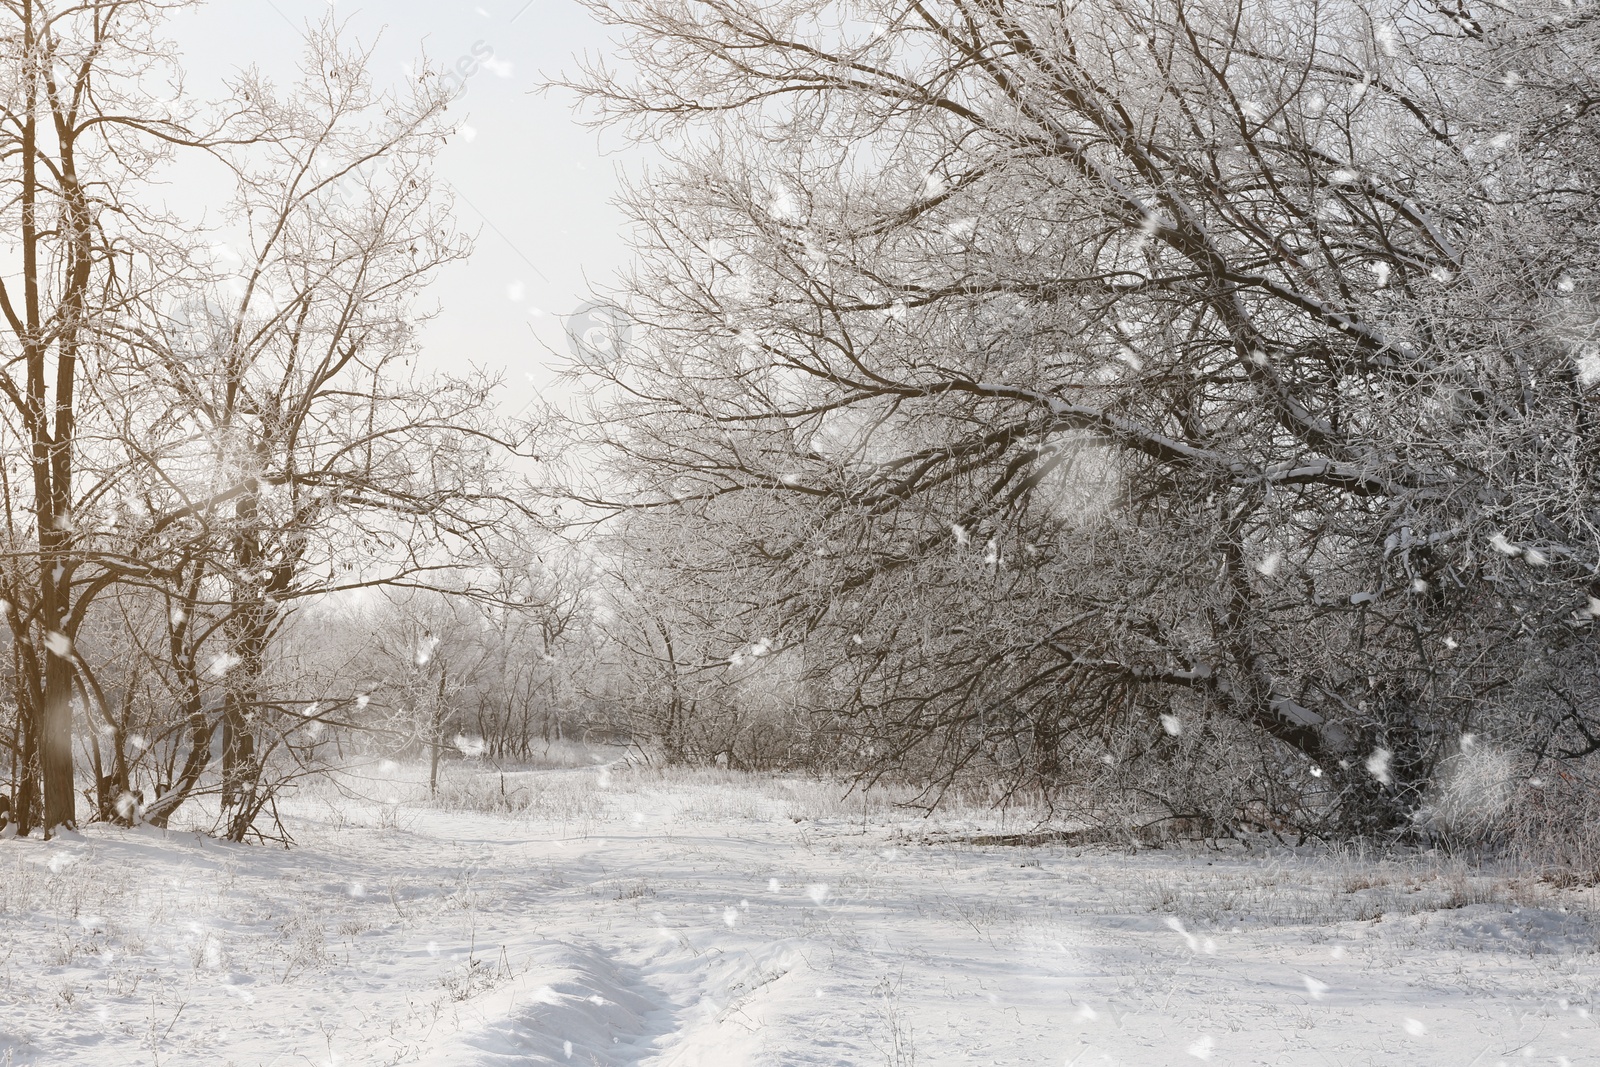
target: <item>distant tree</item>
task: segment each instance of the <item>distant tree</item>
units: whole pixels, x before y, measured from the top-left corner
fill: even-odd
[[[430,793],[437,789],[441,759],[451,750],[496,761],[533,760],[537,742],[561,741],[574,724],[577,677],[585,662],[583,641],[589,596],[581,569],[558,542],[531,549],[532,538],[513,537],[508,523],[496,545],[499,555],[479,558],[474,584],[454,589],[385,586],[365,602],[347,608],[337,629],[350,631],[335,642],[346,650],[341,658],[365,662],[370,709],[351,725],[371,733],[363,751],[388,756],[421,755],[428,760]]]

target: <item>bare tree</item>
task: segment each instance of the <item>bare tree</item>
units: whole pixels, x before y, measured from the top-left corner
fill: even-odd
[[[153,27],[172,4],[127,0],[77,4],[14,0],[0,10],[6,47],[0,115],[7,264],[0,292],[6,344],[0,381],[13,437],[26,459],[26,475],[8,473],[5,490],[12,543],[6,595],[21,734],[17,819],[22,829],[41,824],[47,831],[74,823],[71,701],[75,684],[72,639],[82,615],[72,590],[85,556],[76,512],[85,382],[98,374],[129,318],[188,249],[161,214],[144,206],[136,193],[177,145],[202,145],[212,136],[194,126],[186,103],[161,100],[154,90],[176,72]]]
[[[1593,345],[1596,29],[1585,15],[1553,3],[1520,10],[1359,0],[1281,4],[1108,0],[1068,7],[989,0],[859,5],[638,2],[590,5],[630,40],[627,77],[596,66],[571,83],[603,121],[654,143],[670,162],[631,191],[640,265],[618,298],[637,322],[631,351],[581,368],[601,394],[588,431],[630,491],[591,493],[592,503],[664,509],[692,524],[719,514],[743,525],[715,569],[758,590],[849,704],[866,743],[938,775],[970,767],[1047,780],[1090,755],[1159,754],[1176,744],[1163,716],[1213,725],[1220,745],[1255,737],[1262,818],[1335,814],[1351,829],[1399,825],[1461,730],[1505,730],[1532,747],[1593,752],[1598,697],[1590,681],[1597,564]]]
[[[19,43],[1,128],[19,173],[0,176],[16,188],[22,303],[0,290],[13,340],[0,385],[13,409],[5,423],[7,552],[3,579],[17,729],[11,744],[20,828],[73,822],[72,697],[86,709],[98,817],[165,822],[209,774],[218,734],[223,831],[240,840],[272,799],[263,777],[268,749],[284,751],[316,701],[334,713],[355,695],[303,692],[273,656],[273,643],[296,606],[341,590],[389,584],[460,587],[495,527],[529,510],[503,466],[517,442],[501,434],[489,408],[494,379],[474,373],[446,379],[417,370],[418,297],[435,270],[467,253],[430,166],[451,128],[445,86],[426,72],[402,94],[378,92],[368,71],[370,53],[343,41],[332,19],[309,31],[301,81],[283,91],[253,72],[239,75],[202,122],[153,27],[173,5],[128,1],[63,7],[31,2],[6,5]],[[234,178],[234,200],[203,222],[142,209],[139,183],[178,147]],[[13,441],[32,459],[27,475],[10,462]],[[176,102],[149,95],[162,82],[178,87]],[[154,788],[136,814],[138,780]]]
[[[231,84],[243,148],[220,153],[238,180],[231,221],[241,233],[235,258],[194,289],[132,348],[129,376],[146,375],[153,389],[112,388],[103,403],[119,414],[119,437],[134,453],[133,476],[112,489],[137,496],[130,555],[139,560],[191,560],[189,574],[152,566],[144,575],[181,599],[171,630],[214,645],[223,683],[220,713],[191,728],[184,772],[146,816],[163,818],[188,795],[208,763],[213,730],[221,730],[221,792],[228,836],[240,839],[266,803],[257,732],[281,738],[301,724],[295,709],[266,687],[268,648],[295,605],[345,589],[390,585],[433,585],[473,564],[484,537],[525,506],[506,492],[501,459],[515,444],[498,435],[489,408],[494,381],[485,376],[448,379],[416,371],[417,296],[436,269],[466,253],[430,172],[433,155],[450,132],[443,89],[425,77],[408,100],[377,92],[368,73],[369,53],[343,45],[330,21],[309,37],[301,83],[285,95],[252,75]]]

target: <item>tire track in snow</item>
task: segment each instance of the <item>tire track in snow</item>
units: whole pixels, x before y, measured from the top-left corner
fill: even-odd
[[[626,1067],[656,1054],[656,1041],[678,1029],[674,1011],[660,992],[652,987],[639,971],[588,945],[554,940],[533,946],[521,973],[509,983],[474,998],[473,1015],[424,1062],[442,1067],[506,1067],[511,1065],[580,1064],[589,1067]]]

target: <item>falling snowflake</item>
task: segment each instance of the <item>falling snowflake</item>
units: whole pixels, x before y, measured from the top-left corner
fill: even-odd
[[[1176,737],[1182,734],[1183,730],[1183,726],[1181,721],[1176,715],[1168,714],[1162,714],[1160,718],[1162,726],[1166,734]]]
[[[138,809],[137,799],[132,793],[124,792],[118,796],[115,805],[118,815],[125,820],[133,821]]]
[[[440,642],[438,638],[429,635],[421,640],[414,658],[415,665],[419,667],[426,666],[431,660]]]
[[[1169,916],[1166,921],[1167,927],[1181,935],[1185,940],[1190,950],[1196,952],[1200,951],[1200,943],[1197,937],[1188,931],[1182,921],[1175,916]]]
[[[1508,540],[1503,532],[1496,532],[1490,539],[1491,546],[1497,551],[1509,557],[1515,557],[1522,554],[1522,549]]]
[[[781,220],[792,219],[798,214],[796,203],[792,195],[786,191],[782,191],[772,198],[767,211],[773,218]]]
[[[1392,754],[1388,749],[1379,747],[1369,756],[1365,763],[1366,770],[1382,784],[1387,785],[1391,784],[1392,778],[1390,769]]]

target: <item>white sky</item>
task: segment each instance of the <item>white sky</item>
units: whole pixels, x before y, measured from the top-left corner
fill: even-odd
[[[514,411],[551,380],[549,348],[567,354],[562,319],[585,299],[591,283],[606,285],[624,260],[620,213],[609,204],[617,189],[620,139],[582,128],[574,120],[569,93],[534,94],[541,76],[576,70],[575,53],[603,54],[610,48],[605,31],[573,0],[338,0],[334,8],[361,42],[379,41],[373,72],[376,80],[403,78],[405,65],[424,52],[441,68],[485,45],[493,50],[492,62],[472,76],[451,111],[474,132],[452,138],[439,161],[440,174],[455,189],[457,218],[463,231],[478,234],[471,260],[444,270],[428,296],[443,309],[422,335],[428,361],[443,366],[480,365],[504,371],[509,387],[504,403]],[[178,43],[193,94],[215,96],[220,77],[252,63],[281,82],[291,81],[300,52],[298,30],[326,12],[330,0],[213,0],[170,21],[166,34]]]

